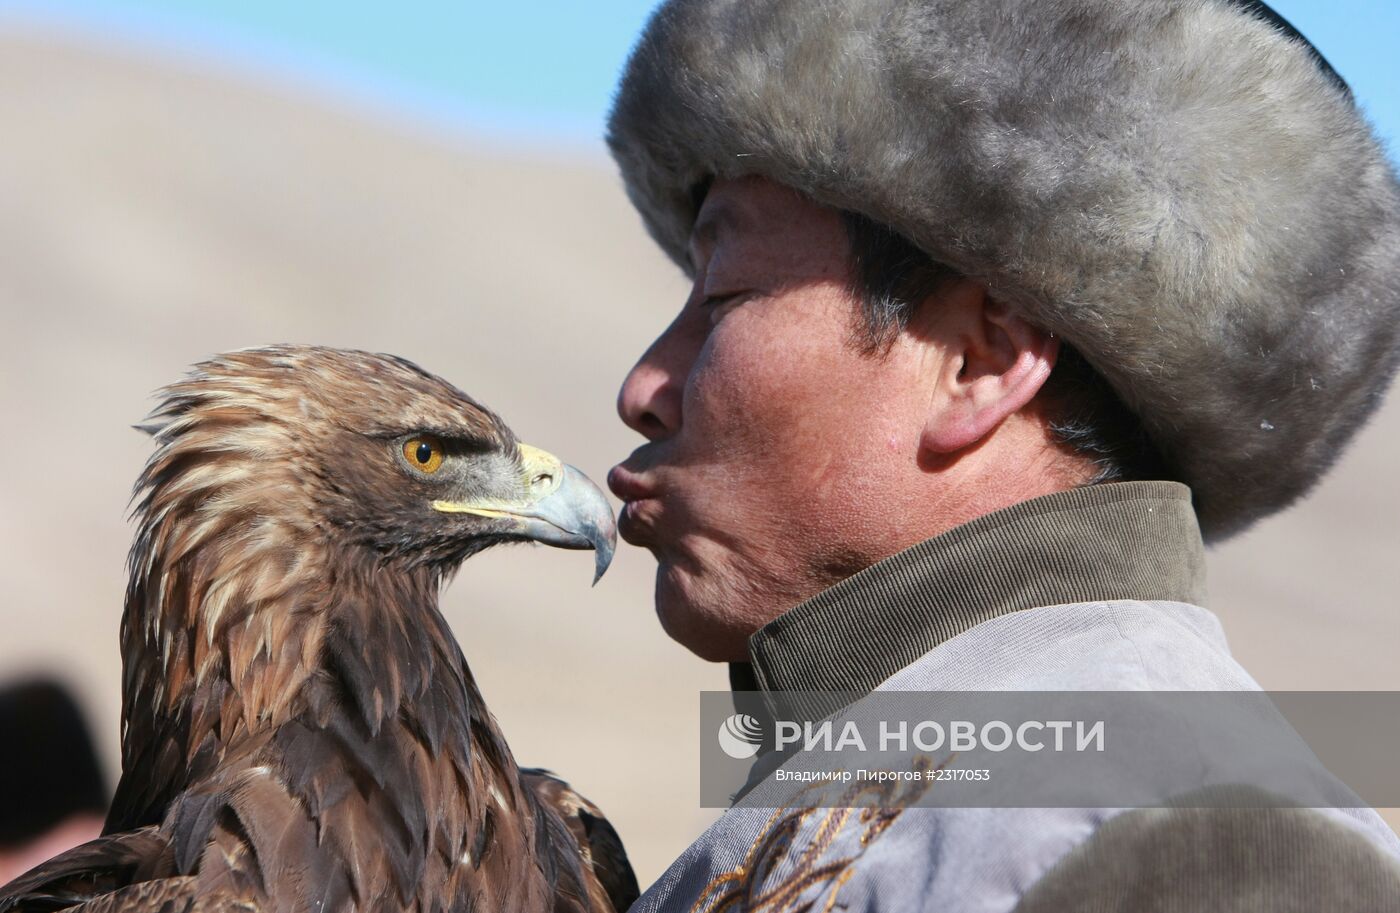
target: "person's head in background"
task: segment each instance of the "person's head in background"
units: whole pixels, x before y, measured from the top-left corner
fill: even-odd
[[[51,680],[33,679],[0,686],[0,813],[0,885],[7,882],[48,858],[99,835],[110,797],[84,716],[67,688]]]

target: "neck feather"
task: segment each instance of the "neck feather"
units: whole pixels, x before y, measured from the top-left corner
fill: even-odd
[[[387,721],[400,719],[435,756],[441,753],[466,769],[474,730],[494,743],[497,735],[453,636],[437,607],[440,580],[432,570],[387,564],[367,554],[309,544],[301,534],[262,521],[238,525],[144,524],[133,550],[122,637],[124,663],[123,780],[157,778],[163,788],[134,803],[149,816],[161,802],[238,752],[241,744],[262,742],[293,720],[324,728],[336,716],[367,740],[378,738]],[[187,769],[151,770],[151,745],[171,745]],[[511,764],[502,746],[502,764]]]

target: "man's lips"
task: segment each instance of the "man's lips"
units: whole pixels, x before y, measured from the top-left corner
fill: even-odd
[[[618,518],[618,530],[621,537],[630,544],[644,546],[648,544],[654,521],[653,513],[657,505],[657,491],[649,479],[621,464],[609,471],[607,483],[612,492],[625,502]]]
[[[619,498],[625,502],[639,501],[654,497],[656,493],[653,485],[640,474],[627,468],[625,464],[619,464],[610,470],[607,477],[607,483],[611,491]]]

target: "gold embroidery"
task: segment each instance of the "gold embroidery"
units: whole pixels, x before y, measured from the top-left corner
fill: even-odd
[[[793,808],[809,791],[829,788],[833,781],[821,781],[804,788],[789,806],[775,811],[752,843],[743,862],[732,871],[714,877],[693,904],[690,913],[806,913],[817,908],[828,913],[836,906],[840,891],[855,871],[854,863],[931,785],[932,771],[942,770],[954,758],[950,757],[931,771],[928,759],[919,757],[913,769],[920,771],[920,779],[905,783],[868,783],[851,787],[829,808]],[[859,849],[850,855],[827,859],[828,851],[854,819],[860,828]],[[812,831],[804,846],[799,844],[799,837],[806,830]],[[806,827],[817,815],[822,815],[813,828]],[[787,863],[790,871],[781,871]]]

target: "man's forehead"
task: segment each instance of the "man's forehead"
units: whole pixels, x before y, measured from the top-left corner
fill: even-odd
[[[717,178],[706,193],[689,238],[689,254],[694,264],[698,250],[712,246],[721,235],[739,234],[763,226],[777,218],[791,218],[794,209],[808,210],[820,205],[809,200],[795,189],[763,177],[749,176],[740,178]]]

